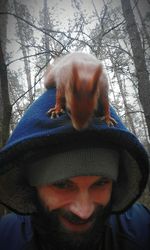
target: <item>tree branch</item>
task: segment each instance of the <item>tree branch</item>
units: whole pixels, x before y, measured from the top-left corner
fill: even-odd
[[[11,15],[17,18],[26,23],[32,27],[47,35],[57,42],[58,43],[63,47],[63,49],[67,51],[67,50],[63,44],[54,37],[48,33],[49,32],[44,31],[44,29],[37,26],[23,18],[13,13],[9,12],[0,12],[0,15]],[[53,32],[55,31],[50,31]]]
[[[44,77],[42,75],[41,78],[38,79],[33,86],[23,93],[22,95],[18,97],[12,105],[12,107],[23,97],[32,89],[36,86],[39,81]],[[36,76],[35,75],[35,77],[36,77]]]
[[[72,37],[67,35],[65,32],[53,30],[41,28],[37,26],[23,18],[13,13],[9,12],[0,12],[0,15],[11,15],[21,20],[34,28],[47,35],[53,39],[63,47],[62,51],[64,50],[68,52],[69,52],[63,44],[54,37],[52,35],[51,36],[49,32],[53,33],[62,34],[67,38],[72,40],[75,41],[75,40],[85,44],[85,45],[89,46],[89,47],[92,51],[93,49],[88,42],[86,42],[82,40],[76,38],[76,39]],[[125,20],[123,20],[123,21],[113,27],[112,27],[103,33],[101,37],[103,37],[111,31],[115,29],[121,25],[121,24],[125,23]]]
[[[45,52],[41,52],[27,56],[24,56],[11,61],[10,62],[6,64],[6,68],[7,67],[11,64],[15,62],[23,59],[32,57],[37,56],[43,54],[49,53],[53,53],[53,51],[43,51]]]

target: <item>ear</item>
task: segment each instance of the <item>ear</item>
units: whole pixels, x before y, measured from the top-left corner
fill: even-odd
[[[102,74],[102,69],[103,71],[102,66],[103,65],[99,65],[96,69],[96,70],[91,81],[88,83],[92,86],[90,86],[91,91],[91,95],[94,95],[96,92],[98,87],[100,75]]]

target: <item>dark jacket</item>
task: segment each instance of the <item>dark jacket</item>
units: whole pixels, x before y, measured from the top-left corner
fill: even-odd
[[[119,215],[112,215],[109,219],[105,230],[103,246],[102,250],[150,250],[150,211],[142,205],[138,204],[132,206],[129,210]],[[33,233],[31,224],[30,220],[30,216],[23,216],[12,213],[5,216],[0,219],[0,250],[29,250],[33,249],[40,250],[37,248],[35,248],[36,242],[33,242]]]

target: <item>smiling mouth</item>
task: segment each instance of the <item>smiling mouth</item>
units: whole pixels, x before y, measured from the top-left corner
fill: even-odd
[[[60,216],[60,220],[62,224],[67,230],[75,232],[83,232],[88,230],[92,227],[93,223],[93,219],[92,221],[81,221],[77,223],[78,222],[72,222],[62,216]]]

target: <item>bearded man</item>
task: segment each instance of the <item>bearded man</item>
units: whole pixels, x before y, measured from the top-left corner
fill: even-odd
[[[150,211],[141,204],[135,203],[141,195],[147,184],[149,167],[148,156],[144,148],[137,138],[126,129],[112,107],[111,108],[111,116],[117,123],[114,127],[109,127],[102,118],[103,112],[100,108],[87,128],[81,131],[76,131],[73,127],[69,116],[67,112],[60,116],[52,119],[46,115],[51,99],[51,108],[55,103],[55,88],[51,88],[38,98],[26,112],[9,139],[6,145],[0,152],[0,202],[14,212],[0,218],[0,245],[2,250],[82,250],[148,250],[150,246]]]

